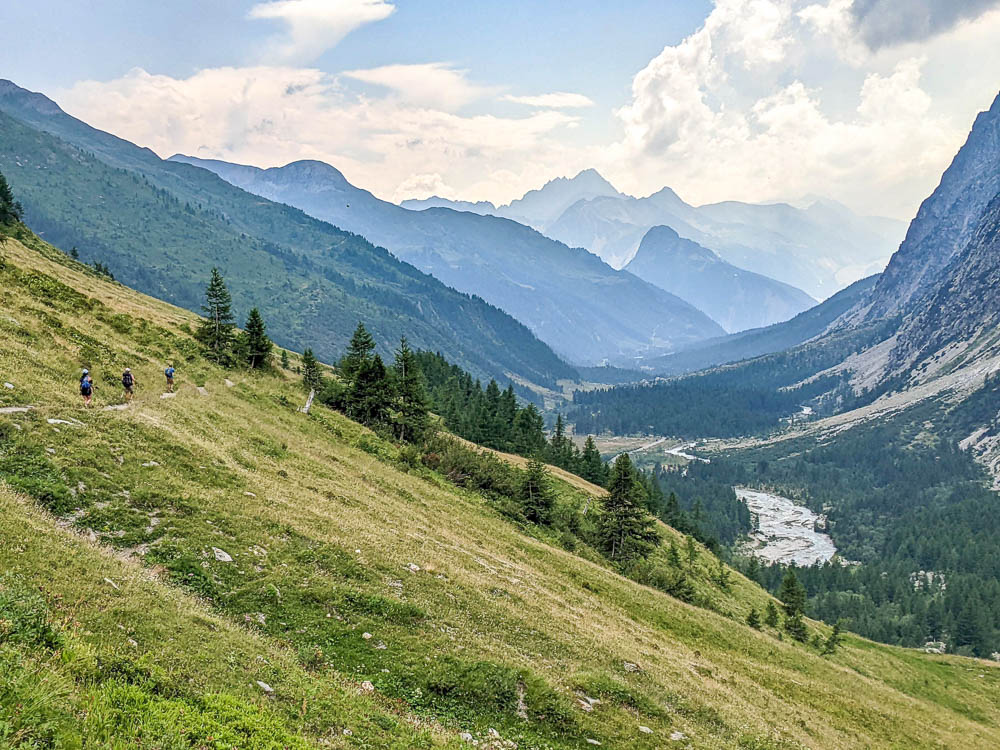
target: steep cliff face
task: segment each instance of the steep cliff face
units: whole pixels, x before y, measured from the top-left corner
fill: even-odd
[[[969,242],[987,205],[1000,190],[1000,94],[990,109],[978,116],[966,142],[944,174],[938,187],[922,204],[899,249],[892,257],[875,290],[868,319],[891,316],[911,309],[941,281],[944,271]]]
[[[979,345],[988,347],[996,336],[996,329],[1000,322],[1000,192],[989,204],[979,220],[971,227],[971,239],[948,267],[934,289],[924,297],[920,309],[907,318],[900,331],[892,357],[893,368],[898,369],[927,358],[951,344],[968,348],[982,334],[986,334]]]

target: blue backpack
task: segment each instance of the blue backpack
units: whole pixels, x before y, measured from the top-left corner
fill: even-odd
[[[88,396],[92,393],[92,384],[90,380],[85,377],[81,380],[80,387],[81,395]]]

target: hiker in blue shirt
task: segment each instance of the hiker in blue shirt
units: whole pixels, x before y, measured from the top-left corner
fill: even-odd
[[[164,372],[166,378],[167,384],[167,392],[173,393],[174,385],[174,380],[175,368],[169,363]]]
[[[80,392],[84,401],[84,405],[89,407],[91,405],[94,385],[88,369],[83,369],[80,382]]]

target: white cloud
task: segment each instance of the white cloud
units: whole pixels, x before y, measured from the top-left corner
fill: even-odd
[[[515,103],[542,108],[583,108],[595,106],[593,100],[582,94],[566,92],[554,92],[546,94],[526,96],[505,95],[502,100]]]
[[[340,168],[352,182],[390,200],[425,196],[429,184],[453,196],[457,190],[505,203],[567,168],[582,169],[593,155],[574,151],[562,143],[561,131],[577,118],[554,110],[540,110],[523,117],[503,117],[487,114],[464,116],[430,104],[425,97],[402,95],[375,96],[360,94],[344,84],[345,79],[315,69],[261,66],[249,68],[205,69],[187,78],[175,78],[135,69],[122,78],[106,82],[84,81],[55,96],[72,115],[167,156],[176,152],[265,166],[281,165],[297,159],[320,159]]]
[[[465,71],[458,70],[445,63],[427,63],[425,64],[389,65],[371,69],[348,71],[342,74],[349,78],[390,89],[401,101],[419,106],[433,107],[453,111],[472,101],[492,93],[495,89],[475,85],[467,80]]]
[[[994,43],[1000,29],[1000,12],[984,15],[974,24],[959,24],[918,45],[902,43],[872,52],[850,14],[852,0],[718,0],[703,26],[676,45],[668,46],[634,77],[630,101],[616,112],[625,133],[606,160],[606,172],[629,192],[648,193],[670,184],[689,200],[707,202],[729,198],[759,201],[787,199],[811,192],[830,196],[862,210],[911,218],[919,201],[929,193],[968,132],[976,112],[989,106],[998,89],[993,74],[1000,66],[1000,48]],[[938,73],[949,66],[966,70],[946,79]]]
[[[353,30],[365,24],[382,20],[392,14],[395,8],[393,4],[384,0],[273,0],[253,5],[248,14],[250,19],[277,20],[283,22],[286,27],[285,32],[274,40],[269,51],[272,58],[287,62],[306,62],[314,59],[336,44]]]

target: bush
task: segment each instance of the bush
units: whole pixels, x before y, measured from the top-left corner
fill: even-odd
[[[51,624],[48,606],[42,596],[28,585],[23,579],[8,572],[0,578],[0,645],[17,644],[31,647],[58,648],[62,643],[62,637]]]

